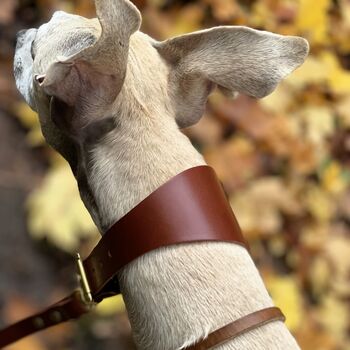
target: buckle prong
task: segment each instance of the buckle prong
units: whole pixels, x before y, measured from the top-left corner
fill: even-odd
[[[86,304],[90,304],[94,303],[94,302],[91,291],[86,274],[81,257],[79,253],[76,253],[76,261],[78,269],[78,277],[80,285],[81,292],[83,300]]]

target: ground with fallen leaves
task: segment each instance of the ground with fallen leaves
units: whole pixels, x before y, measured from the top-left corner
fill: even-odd
[[[260,101],[241,96],[232,101],[216,93],[210,98],[205,115],[197,125],[185,131],[215,169],[223,182],[233,208],[251,247],[252,254],[274,299],[287,315],[287,324],[305,350],[350,350],[350,50],[350,0],[201,0],[193,1],[159,0],[134,0],[143,14],[143,31],[159,39],[217,25],[244,25],[288,35],[302,35],[310,41],[311,53],[305,64],[282,83],[272,95]],[[72,253],[77,250],[88,252],[99,237],[79,198],[75,182],[65,162],[44,144],[35,113],[31,112],[16,92],[12,73],[15,33],[20,29],[35,26],[47,20],[56,9],[94,17],[94,7],[87,0],[1,0],[0,5],[0,217],[0,325],[10,323],[58,299],[74,286]],[[15,350],[98,349],[133,350],[127,319],[121,299],[113,299],[103,305],[92,315],[78,322],[64,325],[18,343],[9,349]]]

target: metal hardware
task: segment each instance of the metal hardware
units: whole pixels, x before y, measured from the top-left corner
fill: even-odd
[[[49,316],[50,320],[55,323],[60,323],[63,319],[62,315],[59,311],[55,310],[57,311],[53,311]]]
[[[34,318],[32,322],[33,322],[34,327],[39,330],[40,329],[44,328],[45,324],[44,320],[40,317],[35,317],[37,318]]]
[[[76,261],[78,269],[78,277],[80,285],[82,297],[83,300],[87,305],[94,304],[94,302],[91,291],[86,274],[83,264],[82,260],[79,253],[77,253],[76,256]]]

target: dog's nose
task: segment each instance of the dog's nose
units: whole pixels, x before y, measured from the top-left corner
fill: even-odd
[[[27,29],[23,29],[23,30],[18,31],[16,35],[16,47],[18,48],[22,46],[24,42],[24,38],[27,31]]]
[[[27,29],[21,29],[23,30],[19,30],[16,35],[16,39],[17,39],[24,35],[27,31]]]

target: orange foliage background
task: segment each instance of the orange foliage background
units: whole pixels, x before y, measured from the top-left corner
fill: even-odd
[[[184,131],[217,171],[229,195],[232,206],[250,244],[253,257],[274,299],[287,315],[287,324],[305,350],[350,350],[350,235],[350,0],[202,0],[188,1],[166,0],[135,0],[143,15],[143,31],[159,39],[217,25],[245,25],[286,35],[302,35],[310,41],[311,51],[306,63],[281,84],[271,96],[259,101],[241,96],[232,101],[216,93],[210,98],[205,115],[197,125]],[[0,4],[0,144],[0,217],[5,219],[1,229],[0,269],[2,281],[0,285],[0,316],[3,326],[55,300],[71,288],[73,281],[67,281],[67,276],[72,274],[71,252],[77,250],[88,251],[97,239],[96,231],[79,200],[72,177],[64,162],[44,145],[35,114],[29,110],[16,91],[12,74],[12,64],[16,31],[25,27],[36,26],[48,20],[54,11],[59,9],[89,17],[94,16],[94,7],[90,1],[36,0],[2,0]],[[101,307],[96,314],[74,324],[67,324],[17,343],[10,349],[133,349],[129,328],[121,300],[117,299]],[[11,205],[14,197],[19,191],[21,199]],[[24,221],[17,227],[9,218]]]

